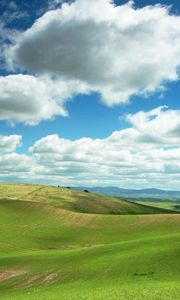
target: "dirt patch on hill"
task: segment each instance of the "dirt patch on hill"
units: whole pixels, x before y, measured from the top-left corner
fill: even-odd
[[[51,284],[57,281],[58,279],[58,274],[54,272],[44,272],[46,273],[38,274],[34,274],[33,276],[25,278],[26,279],[17,286],[23,288],[25,287],[28,288],[35,286],[46,284]]]
[[[0,282],[2,282],[12,278],[15,277],[25,274],[27,272],[21,271],[0,271]]]

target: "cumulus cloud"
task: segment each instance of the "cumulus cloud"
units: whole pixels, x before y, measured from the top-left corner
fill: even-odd
[[[21,146],[22,136],[20,135],[14,135],[4,136],[0,135],[0,180],[6,180],[9,178],[17,180],[20,179],[25,180],[23,179],[28,179],[29,175],[32,178],[35,173],[43,167],[38,167],[36,163],[32,160],[32,158],[25,154],[19,154],[15,152],[17,148]]]
[[[0,180],[9,180],[7,179],[19,181],[17,180],[24,181],[32,181],[33,177],[36,181],[37,178],[35,179],[36,174],[41,173],[42,169],[42,167],[37,165],[38,164],[34,162],[32,158],[25,154],[20,154],[16,153],[12,152],[14,153],[9,153],[0,155]]]
[[[15,73],[7,76],[0,76],[0,119],[14,123],[20,122],[31,125],[37,125],[40,121],[67,115],[65,103],[76,95],[97,92],[101,95],[102,101],[109,106],[126,102],[134,95],[147,95],[158,90],[163,90],[165,82],[179,80],[180,52],[180,16],[172,15],[167,7],[159,5],[145,7],[136,9],[132,0],[124,5],[116,6],[111,0],[78,0],[63,4],[61,0],[48,1],[50,10],[38,19],[29,29],[22,33],[7,28],[5,19],[0,24],[0,32],[2,39],[0,53],[0,58],[6,58],[6,65]],[[104,185],[108,184],[139,187],[149,186],[178,188],[180,177],[180,110],[174,110],[164,106],[148,111],[140,111],[136,113],[126,115],[126,121],[130,123],[128,128],[115,131],[109,137],[102,139],[83,138],[73,141],[62,138],[55,134],[44,137],[34,143],[30,148],[29,154],[19,154],[15,152],[21,141],[21,136],[0,136],[0,177],[41,180],[62,184],[84,184],[91,185],[100,184]],[[15,14],[15,7],[11,0],[11,9]],[[20,16],[12,15],[12,21]],[[22,74],[16,74],[20,69]]]
[[[33,26],[26,31],[17,39],[15,44],[7,53],[7,59],[11,65],[19,65],[26,69],[31,70],[40,74],[45,73],[57,74],[67,81],[71,81],[77,79],[89,86],[91,90],[99,92],[101,94],[103,102],[108,105],[118,104],[122,102],[127,102],[132,95],[151,93],[162,87],[166,81],[170,81],[177,80],[179,76],[178,71],[180,64],[180,17],[170,14],[168,8],[158,5],[135,9],[132,0],[124,5],[116,6],[112,1],[106,0],[93,0],[90,4],[88,0],[76,0],[75,2],[62,4],[61,8],[47,12],[33,24]]]
[[[43,120],[51,119],[55,116],[59,115],[63,116],[67,115],[67,114],[64,108],[64,104],[65,100],[70,99],[74,94],[79,93],[86,93],[87,91],[86,87],[81,83],[77,81],[66,82],[61,80],[52,80],[48,77],[41,78],[30,75],[17,74],[17,75],[0,76],[0,120],[7,120],[13,122],[23,122],[30,125],[34,125],[38,123]]]
[[[30,170],[31,168],[30,158],[27,156],[23,154],[22,155],[15,153],[8,153],[10,154],[5,154],[1,156],[0,157],[0,165],[1,173],[5,174],[9,172],[16,173],[22,172],[26,172]]]
[[[20,135],[14,135],[4,136],[0,135],[0,153],[11,152],[15,151],[17,147],[21,145],[22,136]]]
[[[127,118],[131,123],[131,127],[114,132],[110,136],[105,139],[97,139],[83,138],[73,141],[61,138],[57,135],[53,135],[47,136],[37,141],[30,149],[34,161],[39,165],[44,168],[44,178],[50,178],[56,182],[60,181],[66,184],[86,184],[90,185],[99,184],[105,185],[110,184],[114,184],[126,186],[130,185],[135,187],[151,186],[162,187],[174,184],[174,188],[178,188],[177,181],[179,177],[180,164],[179,160],[180,154],[180,136],[178,133],[172,137],[169,133],[180,123],[180,111],[161,107],[148,112],[139,112],[133,115],[128,115]],[[152,138],[149,141],[147,134]],[[144,128],[147,128],[146,133],[144,133]],[[173,118],[172,122],[168,121]],[[173,177],[173,184],[171,180]]]
[[[130,123],[128,128],[113,132],[111,135],[104,139],[93,139],[84,137],[73,141],[59,137],[57,134],[46,136],[36,141],[29,149],[29,155],[14,153],[15,149],[19,144],[21,140],[21,136],[5,136],[0,138],[0,142],[1,148],[4,153],[0,154],[0,178],[13,178],[26,181],[30,180],[48,182],[64,185],[116,185],[126,187],[153,187],[170,188],[178,189],[180,177],[180,134],[176,129],[180,123],[180,111],[169,109],[166,107],[159,107],[150,111],[144,112],[141,111],[133,114],[125,116]]]
[[[167,145],[165,146],[172,145],[176,146],[180,145],[180,133],[177,128],[180,128],[180,110],[169,109],[165,106],[161,106],[148,112],[141,111],[137,113],[133,114],[128,114],[126,117],[132,126],[132,128],[123,130],[113,133],[113,138],[123,139],[125,143],[130,140],[137,143],[152,144],[152,145],[156,144],[160,146]]]
[[[30,180],[33,178],[35,178],[36,174],[41,174],[42,171],[43,173],[43,166],[38,165],[36,161],[30,156],[26,154],[20,154],[16,152],[14,152],[18,149],[16,148],[21,146],[22,142],[22,136],[20,135],[14,135],[4,136],[0,135],[0,180],[8,180],[8,178],[15,180]]]

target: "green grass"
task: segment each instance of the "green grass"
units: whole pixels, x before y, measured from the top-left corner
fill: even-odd
[[[141,200],[143,201],[138,201],[137,203],[144,205],[155,207],[161,208],[164,209],[171,210],[175,211],[180,212],[180,203],[172,200],[168,200],[154,201],[145,201]]]
[[[0,282],[0,295],[3,300],[79,300],[83,299],[92,300],[96,299],[129,300],[178,300],[180,293],[179,283],[180,275],[179,247],[180,239],[179,227],[180,223],[180,214],[157,214],[153,207],[154,214],[148,214],[145,206],[136,206],[112,198],[49,187],[22,185],[8,185],[0,184],[0,279],[2,274],[9,271],[22,271],[22,274]],[[98,206],[99,214],[92,213]],[[142,214],[145,209],[144,214],[137,215],[137,207]],[[86,208],[84,202],[88,204]]]
[[[167,213],[168,211],[164,209],[159,208],[136,203],[126,201],[126,200],[119,198],[91,193],[87,193],[73,190],[69,189],[56,188],[51,186],[47,186],[18,184],[0,184],[0,199],[13,200],[31,201],[46,204],[52,205],[58,208],[64,209],[69,211],[76,212],[91,214],[118,214],[144,214]]]

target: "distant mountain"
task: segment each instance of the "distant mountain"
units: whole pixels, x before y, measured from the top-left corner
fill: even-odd
[[[180,199],[180,191],[170,191],[153,188],[143,189],[128,189],[120,188],[112,186],[102,187],[85,187],[81,186],[83,187],[73,187],[73,189],[80,190],[80,191],[87,190],[91,192],[102,194],[103,194],[120,197],[133,198],[161,198],[165,199],[169,198],[174,200],[175,198],[176,200]]]

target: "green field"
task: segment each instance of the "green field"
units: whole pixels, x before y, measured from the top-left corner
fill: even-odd
[[[25,300],[79,300],[83,299],[92,300],[109,299],[116,300],[180,300],[180,289],[179,285],[180,273],[180,215],[170,211],[127,202],[110,197],[103,196],[47,186],[28,185],[0,184],[0,299],[7,300]]]
[[[168,200],[164,199],[166,200],[154,201],[147,201],[141,200],[143,201],[138,201],[137,203],[149,206],[161,208],[165,209],[172,210],[179,212],[180,212],[180,202],[177,202],[172,200]]]

